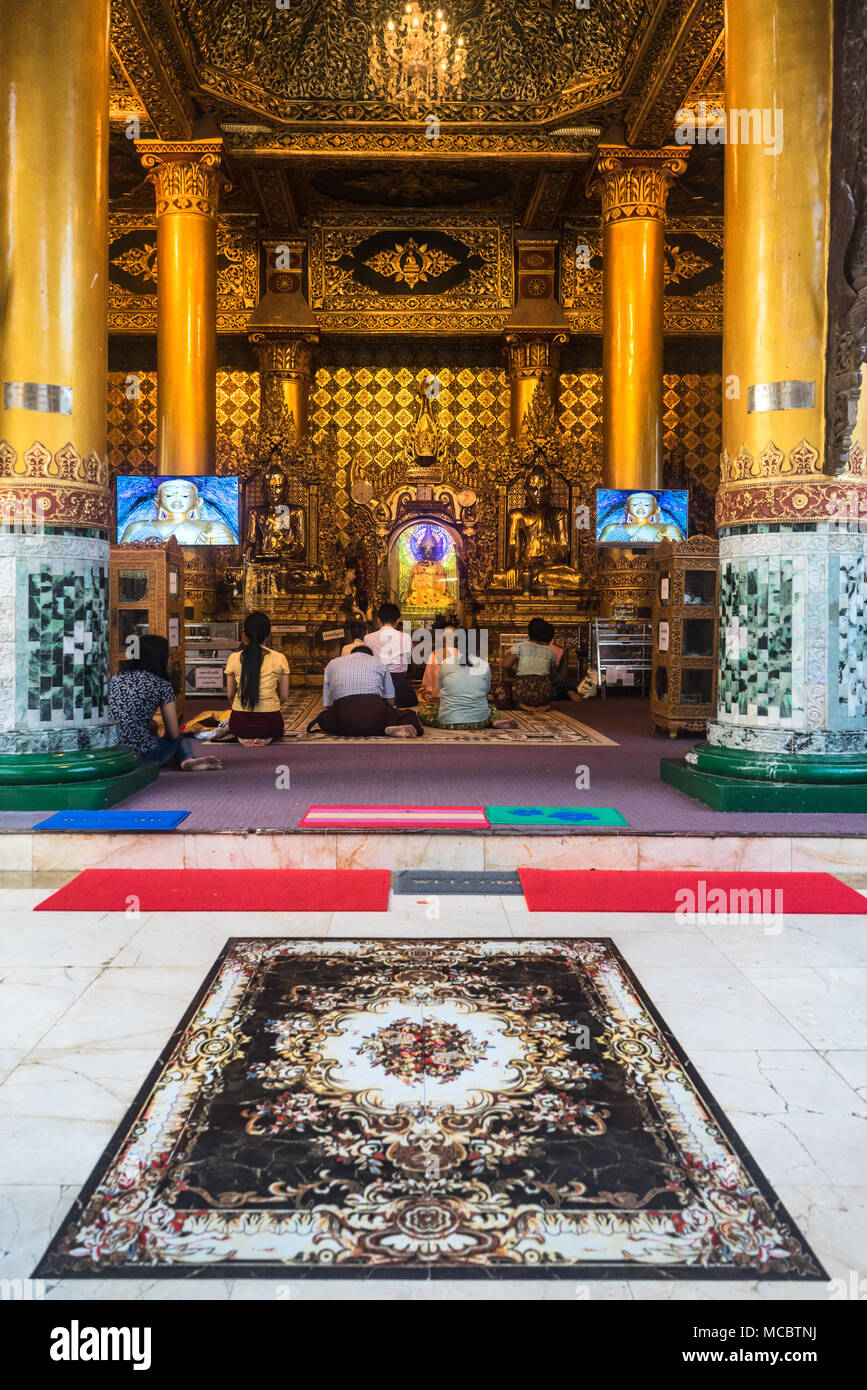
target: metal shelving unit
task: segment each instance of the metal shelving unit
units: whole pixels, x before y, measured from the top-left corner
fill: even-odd
[[[593,623],[593,649],[591,665],[595,665],[599,689],[604,700],[609,682],[608,671],[618,668],[632,676],[632,681],[625,684],[640,684],[641,694],[647,693],[652,665],[652,625],[647,622],[595,619]],[[635,681],[636,676],[640,676],[640,682]],[[616,678],[610,684],[617,684]]]

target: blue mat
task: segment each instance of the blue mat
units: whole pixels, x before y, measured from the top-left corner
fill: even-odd
[[[140,831],[158,831],[171,830],[189,815],[189,811],[151,811],[137,812],[114,809],[100,810],[77,810],[61,811],[40,822],[36,828],[40,830]]]
[[[490,825],[505,825],[512,826],[525,825],[539,827],[556,826],[608,827],[628,825],[628,821],[614,808],[521,806],[486,806],[485,811]]]

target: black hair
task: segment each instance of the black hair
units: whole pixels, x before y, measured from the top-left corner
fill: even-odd
[[[164,636],[153,634],[145,634],[138,638],[139,648],[139,656],[120,665],[119,673],[138,671],[145,671],[167,680],[169,660],[169,644]]]
[[[528,636],[530,641],[542,644],[549,644],[553,638],[555,633],[555,628],[543,618],[539,617],[535,617],[530,620],[528,627]]]
[[[460,665],[468,667],[472,665],[472,656],[475,646],[474,635],[474,629],[468,628],[462,631],[458,630],[456,633],[456,644],[458,652],[458,661]]]
[[[362,644],[355,647],[352,650],[348,655],[352,655],[360,653],[374,655],[373,650],[368,646]]]
[[[378,611],[378,616],[381,623],[385,625],[392,625],[400,619],[400,610],[396,604],[390,602],[386,602],[381,605]]]
[[[249,640],[242,648],[240,654],[241,669],[240,688],[240,703],[244,709],[253,710],[258,702],[260,685],[260,675],[264,657],[263,644],[271,632],[271,623],[268,615],[261,611],[254,611],[247,615],[243,624],[243,631]]]
[[[354,641],[364,637],[365,633],[365,624],[357,621],[350,624],[349,631],[350,638]]]

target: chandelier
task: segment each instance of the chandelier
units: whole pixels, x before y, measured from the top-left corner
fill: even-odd
[[[394,104],[413,116],[433,114],[442,102],[460,97],[466,58],[466,47],[463,37],[453,43],[444,10],[423,11],[416,0],[408,0],[399,19],[389,19],[383,34],[382,57],[375,46],[371,53],[371,75],[378,89]]]

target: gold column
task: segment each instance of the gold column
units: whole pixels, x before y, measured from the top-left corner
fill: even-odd
[[[668,190],[675,177],[686,169],[687,153],[681,147],[666,147],[656,150],[633,150],[623,146],[600,145],[588,179],[588,194],[601,197],[603,233],[603,481],[608,488],[655,489],[662,485],[662,408],[664,243],[665,209]]]
[[[107,201],[109,0],[76,0],[75,4],[57,6],[53,0],[0,0],[0,304],[0,479],[9,478],[20,502],[39,496],[45,523],[107,526],[109,519],[106,454],[107,334]]]
[[[812,521],[826,518],[832,495],[826,491],[824,393],[828,308],[826,285],[829,247],[830,125],[832,86],[832,0],[792,6],[783,0],[726,0],[725,278],[724,285],[722,467],[717,506],[717,525],[759,521]]]
[[[302,275],[305,241],[296,233],[272,233],[262,241],[266,261],[266,291],[250,320],[249,340],[257,349],[260,366],[260,425],[263,431],[278,431],[291,413],[299,442],[306,436],[308,428],[309,400],[315,350],[319,340],[317,320],[304,298]]]
[[[157,341],[158,363],[157,398],[157,473],[206,474],[214,471],[216,446],[216,232],[219,189],[226,182],[219,168],[222,150],[221,138],[174,143],[144,140],[135,142],[156,194],[157,232]]]

